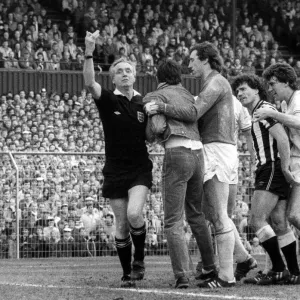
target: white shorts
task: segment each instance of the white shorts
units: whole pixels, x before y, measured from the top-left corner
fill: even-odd
[[[231,175],[231,183],[229,184],[238,184],[239,167],[239,158],[237,155],[236,160],[236,161],[233,169]]]
[[[236,146],[234,145],[216,142],[203,145],[205,166],[204,182],[205,182],[211,179],[216,175],[219,181],[225,183],[232,184],[232,174],[236,165],[237,160],[238,156]]]
[[[298,182],[299,180],[300,182],[300,157],[296,156],[294,156],[290,158],[290,169],[292,174]]]

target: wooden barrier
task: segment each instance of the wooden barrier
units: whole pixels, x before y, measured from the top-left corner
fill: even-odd
[[[0,69],[0,95],[10,92],[14,94],[19,93],[21,89],[28,93],[31,90],[37,92],[44,88],[49,92],[55,92],[60,94],[66,91],[68,91],[71,95],[79,92],[85,87],[82,72],[68,71],[56,71],[12,70]],[[134,88],[143,95],[154,90],[157,86],[156,79],[148,75],[137,75],[136,82]],[[182,84],[194,95],[198,94],[200,90],[200,81],[190,76],[182,76]],[[108,72],[104,72],[96,75],[96,79],[103,87],[111,89],[113,88]]]

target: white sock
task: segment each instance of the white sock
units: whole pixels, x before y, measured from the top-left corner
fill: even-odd
[[[235,240],[234,250],[234,254],[236,258],[236,262],[239,263],[243,262],[250,258],[250,256],[248,252],[243,245],[239,234],[233,221],[230,218],[231,226],[232,226]]]
[[[265,258],[265,267],[263,271],[263,274],[267,274],[272,268],[272,262],[268,254],[269,253],[266,253]]]
[[[219,278],[220,278],[225,281],[230,282],[234,281],[233,260],[233,254],[235,242],[234,234],[233,230],[231,230],[227,232],[222,234],[218,234],[216,237],[217,244],[218,248],[219,264],[220,269],[219,272]]]

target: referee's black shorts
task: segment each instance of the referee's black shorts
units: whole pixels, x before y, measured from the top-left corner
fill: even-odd
[[[143,164],[135,168],[131,168],[127,171],[121,170],[116,171],[116,168],[107,168],[103,171],[104,181],[102,189],[102,196],[106,198],[114,199],[121,198],[128,198],[128,192],[133,186],[141,185],[145,186],[150,189],[152,185],[152,163],[150,160]]]
[[[279,200],[287,200],[289,196],[290,186],[286,180],[281,169],[281,164],[280,160],[276,160],[275,162],[271,162],[263,165],[259,167],[256,171],[255,186],[255,190],[265,190],[279,196]]]

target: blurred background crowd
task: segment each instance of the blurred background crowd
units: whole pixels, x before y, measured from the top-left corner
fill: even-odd
[[[162,58],[173,59],[182,65],[182,74],[190,74],[188,66],[190,49],[196,44],[208,40],[218,46],[231,77],[246,72],[261,74],[265,67],[276,62],[288,62],[300,73],[300,58],[295,55],[300,46],[300,1],[244,0],[238,2],[235,22],[237,31],[233,33],[231,0],[189,0],[177,1],[151,0],[147,1],[127,0],[98,1],[60,0],[5,0],[0,2],[0,67],[8,69],[32,69],[37,71],[82,70],[84,57],[84,38],[86,31],[100,30],[94,55],[95,68],[105,72],[116,58],[126,57],[136,64],[138,75],[155,76],[156,66]],[[59,94],[42,88],[41,90],[21,90],[17,94],[9,93],[0,96],[0,151],[23,152],[15,156],[19,171],[20,182],[16,183],[16,171],[8,155],[0,154],[0,254],[1,258],[16,257],[16,216],[19,215],[20,247],[21,257],[115,255],[114,238],[114,217],[107,199],[103,198],[101,192],[103,181],[102,169],[105,161],[103,132],[100,118],[91,94],[85,90],[77,92],[69,91]],[[160,145],[148,145],[153,164],[153,186],[144,209],[144,217],[148,228],[147,251],[151,254],[166,254],[167,248],[163,233],[163,214],[161,192],[161,176],[163,149]],[[240,155],[239,186],[234,219],[250,252],[255,244],[254,237],[246,222],[253,188],[252,169],[244,136],[240,135],[238,145]],[[186,235],[191,251],[197,251],[190,227],[186,226]],[[20,206],[16,212],[15,205],[18,185]],[[48,152],[56,152],[61,155],[43,155]],[[280,111],[280,104],[275,103]]]

